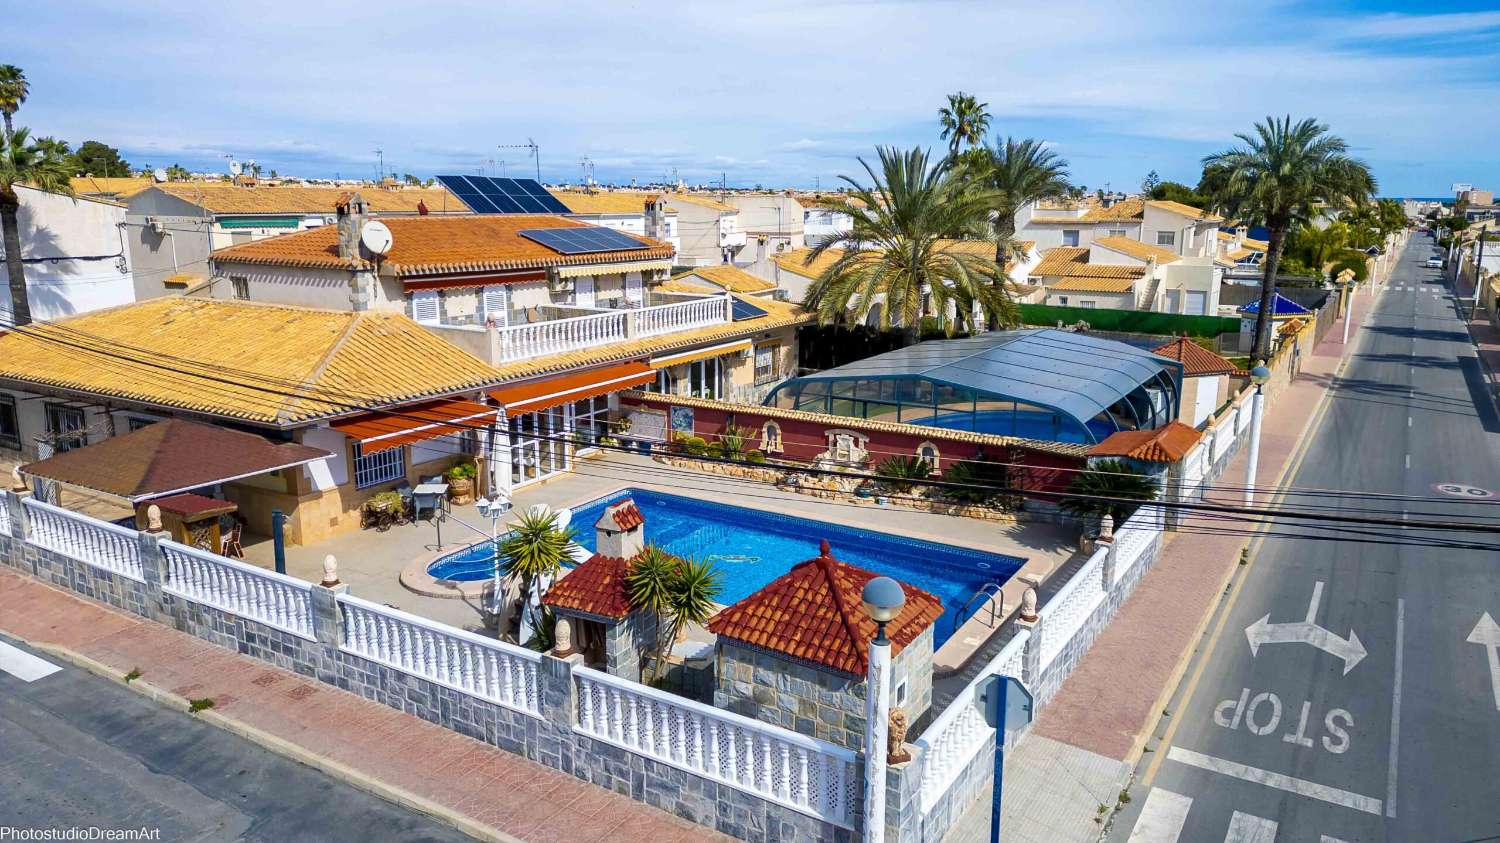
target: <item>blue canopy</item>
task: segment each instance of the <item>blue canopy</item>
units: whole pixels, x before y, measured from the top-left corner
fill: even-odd
[[[1272,316],[1311,316],[1313,311],[1285,297],[1279,293],[1274,293],[1272,308]],[[1259,313],[1261,302],[1257,299],[1238,308],[1237,312],[1242,314],[1255,315]]]

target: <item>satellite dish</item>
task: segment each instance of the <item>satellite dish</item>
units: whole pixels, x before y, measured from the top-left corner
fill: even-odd
[[[156,182],[166,182],[168,179],[168,174],[164,168],[156,168],[153,172],[153,177]]]
[[[373,220],[365,223],[361,230],[361,242],[365,249],[374,255],[381,256],[387,254],[393,243],[393,235],[387,226],[381,222]]]
[[[235,176],[242,174],[242,165],[237,161],[231,160],[229,166],[230,173]]]

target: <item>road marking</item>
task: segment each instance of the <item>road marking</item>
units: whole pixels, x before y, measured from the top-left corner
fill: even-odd
[[[1394,818],[1396,814],[1397,775],[1404,652],[1404,599],[1398,598],[1397,602],[1392,702],[1387,781],[1386,808],[1386,816]]]
[[[1271,623],[1269,612],[1248,626],[1245,631],[1253,657],[1257,656],[1260,646],[1270,643],[1304,643],[1335,656],[1344,662],[1343,672],[1345,676],[1368,654],[1352,627],[1347,639],[1338,636],[1330,630],[1317,625],[1315,621],[1324,586],[1323,581],[1316,581],[1304,622]]]
[[[60,667],[4,642],[0,642],[0,670],[10,674],[28,683],[35,681],[60,671]]]
[[[1411,458],[1410,454],[1406,454],[1404,462],[1405,464],[1405,468],[1409,470],[1411,467]]]
[[[1408,426],[1410,429],[1413,425],[1413,417],[1409,416],[1408,417]]]
[[[1485,648],[1496,709],[1500,711],[1500,625],[1495,622],[1488,612],[1484,612],[1467,639],[1468,643],[1479,644]]]
[[[1381,800],[1298,778],[1202,754],[1174,745],[1167,754],[1168,759],[1187,765],[1302,796],[1380,816],[1383,812]]]
[[[1347,841],[1327,835],[1320,835],[1319,843],[1348,843]]]
[[[1274,843],[1278,824],[1274,821],[1250,814],[1234,811],[1223,843]]]
[[[1188,797],[1160,788],[1153,788],[1148,795],[1127,843],[1174,843],[1178,840],[1193,800]]]

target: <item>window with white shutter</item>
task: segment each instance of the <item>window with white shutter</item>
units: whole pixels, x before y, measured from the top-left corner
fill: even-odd
[[[503,327],[507,325],[509,305],[509,287],[504,285],[491,285],[483,287],[481,295],[481,320],[486,321],[493,319],[496,326]]]
[[[440,294],[436,291],[419,291],[411,294],[411,305],[412,317],[416,322],[424,324],[436,324],[440,322]]]

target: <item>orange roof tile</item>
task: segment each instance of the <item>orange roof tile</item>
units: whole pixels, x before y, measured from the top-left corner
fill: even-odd
[[[1180,361],[1184,366],[1184,376],[1189,377],[1228,374],[1235,371],[1235,366],[1230,361],[1183,336],[1154,349],[1152,353]]]
[[[1144,214],[1144,202],[1138,198],[1118,202],[1109,207],[1096,207],[1079,216],[1035,216],[1028,222],[1036,224],[1065,224],[1140,221]]]
[[[330,186],[268,186],[246,187],[224,182],[189,181],[156,184],[149,187],[216,214],[333,214],[336,200],[350,188]],[[430,214],[470,214],[469,208],[442,187],[388,189],[368,185],[360,191],[371,212],[393,214],[418,214],[418,203],[425,203]]]
[[[545,605],[605,618],[625,618],[632,610],[625,583],[630,567],[630,560],[596,554],[561,578],[549,588],[542,601]]]
[[[1222,217],[1183,203],[1169,200],[1150,200],[1146,203],[1154,208],[1162,210],[1181,216],[1204,221],[1217,222],[1223,222]]]
[[[823,541],[819,556],[800,564],[756,592],[719,612],[709,621],[708,629],[720,636],[855,675],[866,673],[868,644],[876,632],[876,624],[862,611],[861,590],[877,574],[834,559],[827,541]],[[944,611],[941,601],[930,593],[903,583],[907,603],[898,618],[886,626],[896,653],[930,627]]]
[[[644,524],[645,520],[639,509],[632,499],[627,499],[618,506],[612,507],[609,511],[614,522],[619,529],[627,531]]]
[[[1050,291],[1061,291],[1107,293],[1123,294],[1133,291],[1136,278],[1116,278],[1069,275],[1046,288]]]
[[[1174,421],[1162,427],[1150,430],[1120,431],[1112,434],[1089,450],[1089,457],[1123,457],[1147,462],[1170,463],[1182,459],[1201,437],[1201,432],[1181,422]]]
[[[1089,264],[1089,249],[1085,247],[1054,247],[1043,252],[1041,261],[1029,273],[1029,277],[1098,278],[1131,279],[1143,277],[1145,266],[1131,266],[1119,264]]]
[[[453,272],[472,272],[669,259],[675,254],[670,244],[634,235],[647,249],[563,255],[518,234],[527,229],[591,227],[587,223],[555,215],[498,215],[387,217],[380,219],[392,231],[393,245],[381,263],[382,269],[398,277]],[[312,268],[367,269],[371,263],[361,258],[339,258],[337,247],[338,226],[330,225],[301,232],[283,235],[220,249],[210,255],[214,261]]]
[[[1129,237],[1115,236],[1109,236],[1093,240],[1094,245],[1143,261],[1155,259],[1158,264],[1167,264],[1180,260],[1181,256],[1167,248],[1142,242]]]

